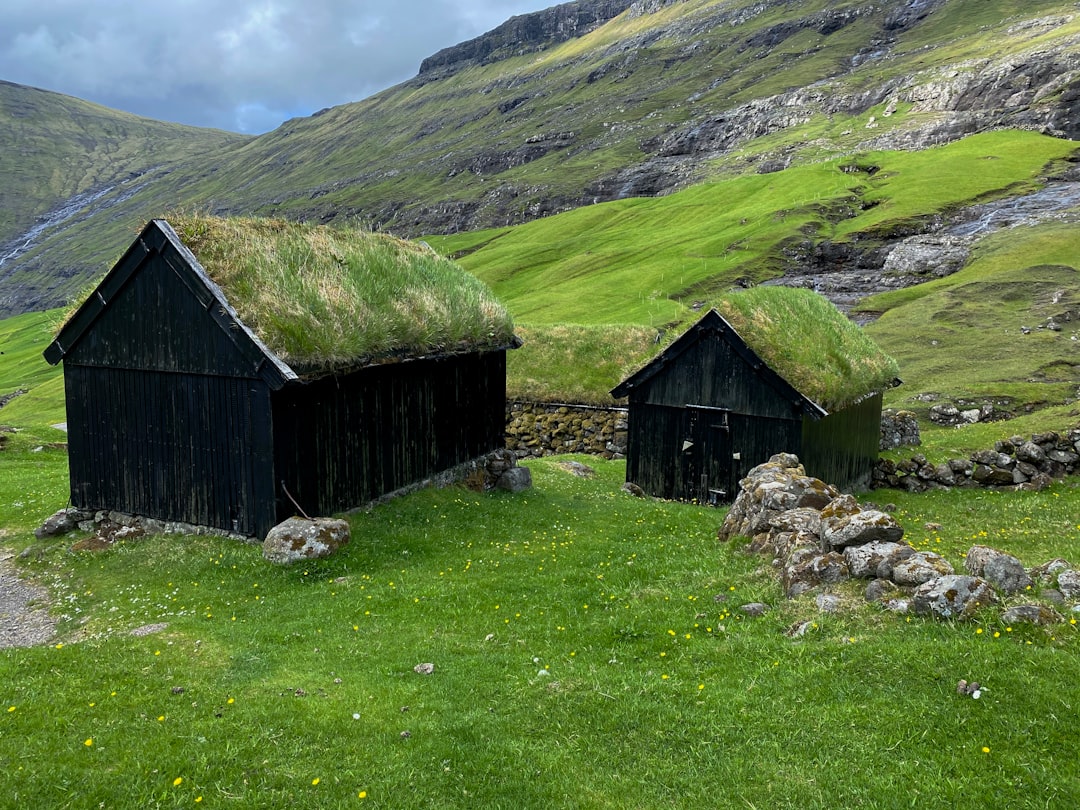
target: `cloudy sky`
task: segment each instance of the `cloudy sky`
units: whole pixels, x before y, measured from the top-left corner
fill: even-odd
[[[485,33],[510,17],[556,5],[559,0],[168,0],[0,0],[0,79],[59,92],[156,119],[250,133],[266,132],[291,117],[309,115],[319,109],[364,98],[416,75],[422,59],[440,49]]]

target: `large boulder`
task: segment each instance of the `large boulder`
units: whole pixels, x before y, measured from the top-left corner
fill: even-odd
[[[287,565],[302,561],[331,556],[348,543],[350,538],[349,522],[340,519],[292,517],[270,529],[262,545],[263,558],[273,563]]]
[[[868,510],[826,518],[824,509],[822,515],[821,536],[823,547],[827,549],[841,549],[851,546],[863,545],[872,542],[896,543],[902,539],[904,530],[890,514],[875,510]]]
[[[794,598],[822,584],[834,584],[849,578],[848,567],[843,555],[837,552],[823,553],[819,550],[811,548],[799,548],[792,553],[783,570],[783,587],[787,597]]]
[[[947,575],[925,582],[916,589],[913,597],[912,606],[915,613],[933,616],[944,619],[971,619],[979,609],[996,603],[997,599],[992,587],[988,582],[978,577],[959,575]]]
[[[507,470],[500,475],[496,483],[496,488],[502,490],[513,493],[518,493],[529,489],[532,485],[532,480],[530,468],[523,466],[516,466]]]
[[[996,588],[1007,594],[1011,594],[1023,590],[1032,584],[1032,579],[1026,571],[1022,563],[1015,557],[987,546],[978,545],[971,548],[966,555],[965,568],[970,574],[984,578]]]
[[[39,539],[64,535],[78,528],[80,522],[92,517],[91,513],[83,512],[73,507],[67,507],[56,512],[45,520],[34,532],[35,537]]]
[[[786,511],[801,508],[820,509],[840,494],[836,488],[806,474],[797,457],[791,454],[783,453],[775,455],[766,463],[754,467],[739,483],[740,490],[718,533],[718,538],[723,542],[735,537],[752,537],[770,531],[770,521]]]

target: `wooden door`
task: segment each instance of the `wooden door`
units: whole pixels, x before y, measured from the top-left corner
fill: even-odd
[[[732,443],[728,410],[698,405],[686,405],[684,421],[684,437],[681,449],[681,495],[683,499],[711,505],[728,502],[734,497],[732,477]]]

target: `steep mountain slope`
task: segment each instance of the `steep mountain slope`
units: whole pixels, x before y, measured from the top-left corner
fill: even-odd
[[[130,197],[173,169],[178,162],[194,159],[201,153],[248,140],[246,136],[143,119],[60,94],[0,81],[0,130],[3,134],[3,147],[0,151],[0,284],[0,311],[56,303],[56,298],[45,290],[58,286],[66,292],[71,288],[60,280],[73,275],[82,276],[76,284],[85,285],[87,264],[74,252],[70,263],[60,256],[48,272],[40,274],[42,290],[12,291],[5,272],[18,264],[23,252],[32,247],[39,235],[89,216],[103,196]]]
[[[273,133],[204,153],[131,195],[109,191],[96,200],[97,215],[42,231],[13,267],[0,268],[0,313],[57,303],[116,255],[136,225],[179,204],[221,213],[260,213],[323,221],[357,222],[407,235],[447,233],[522,222],[601,201],[664,194],[711,178],[767,172],[873,149],[917,149],[1006,125],[1071,137],[1080,133],[1080,10],[1062,0],[840,0],[586,0],[510,21],[486,36],[425,59],[417,78],[363,101],[285,123]],[[66,267],[73,277],[57,284],[56,268]]]

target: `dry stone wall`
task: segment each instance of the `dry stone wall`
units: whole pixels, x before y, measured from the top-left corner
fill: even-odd
[[[966,458],[959,458],[932,465],[922,453],[900,461],[885,459],[879,461],[874,472],[873,485],[917,492],[948,487],[1015,487],[1038,490],[1046,488],[1053,480],[1075,473],[1080,467],[1080,428],[1074,428],[1066,434],[1051,432],[1035,434],[1028,438],[1017,436],[996,443],[992,450],[979,451]]]
[[[512,401],[507,403],[506,447],[519,458],[539,457],[567,453],[581,453],[601,456],[610,459],[624,457],[627,443],[627,408],[609,408],[557,403],[533,403]]]

